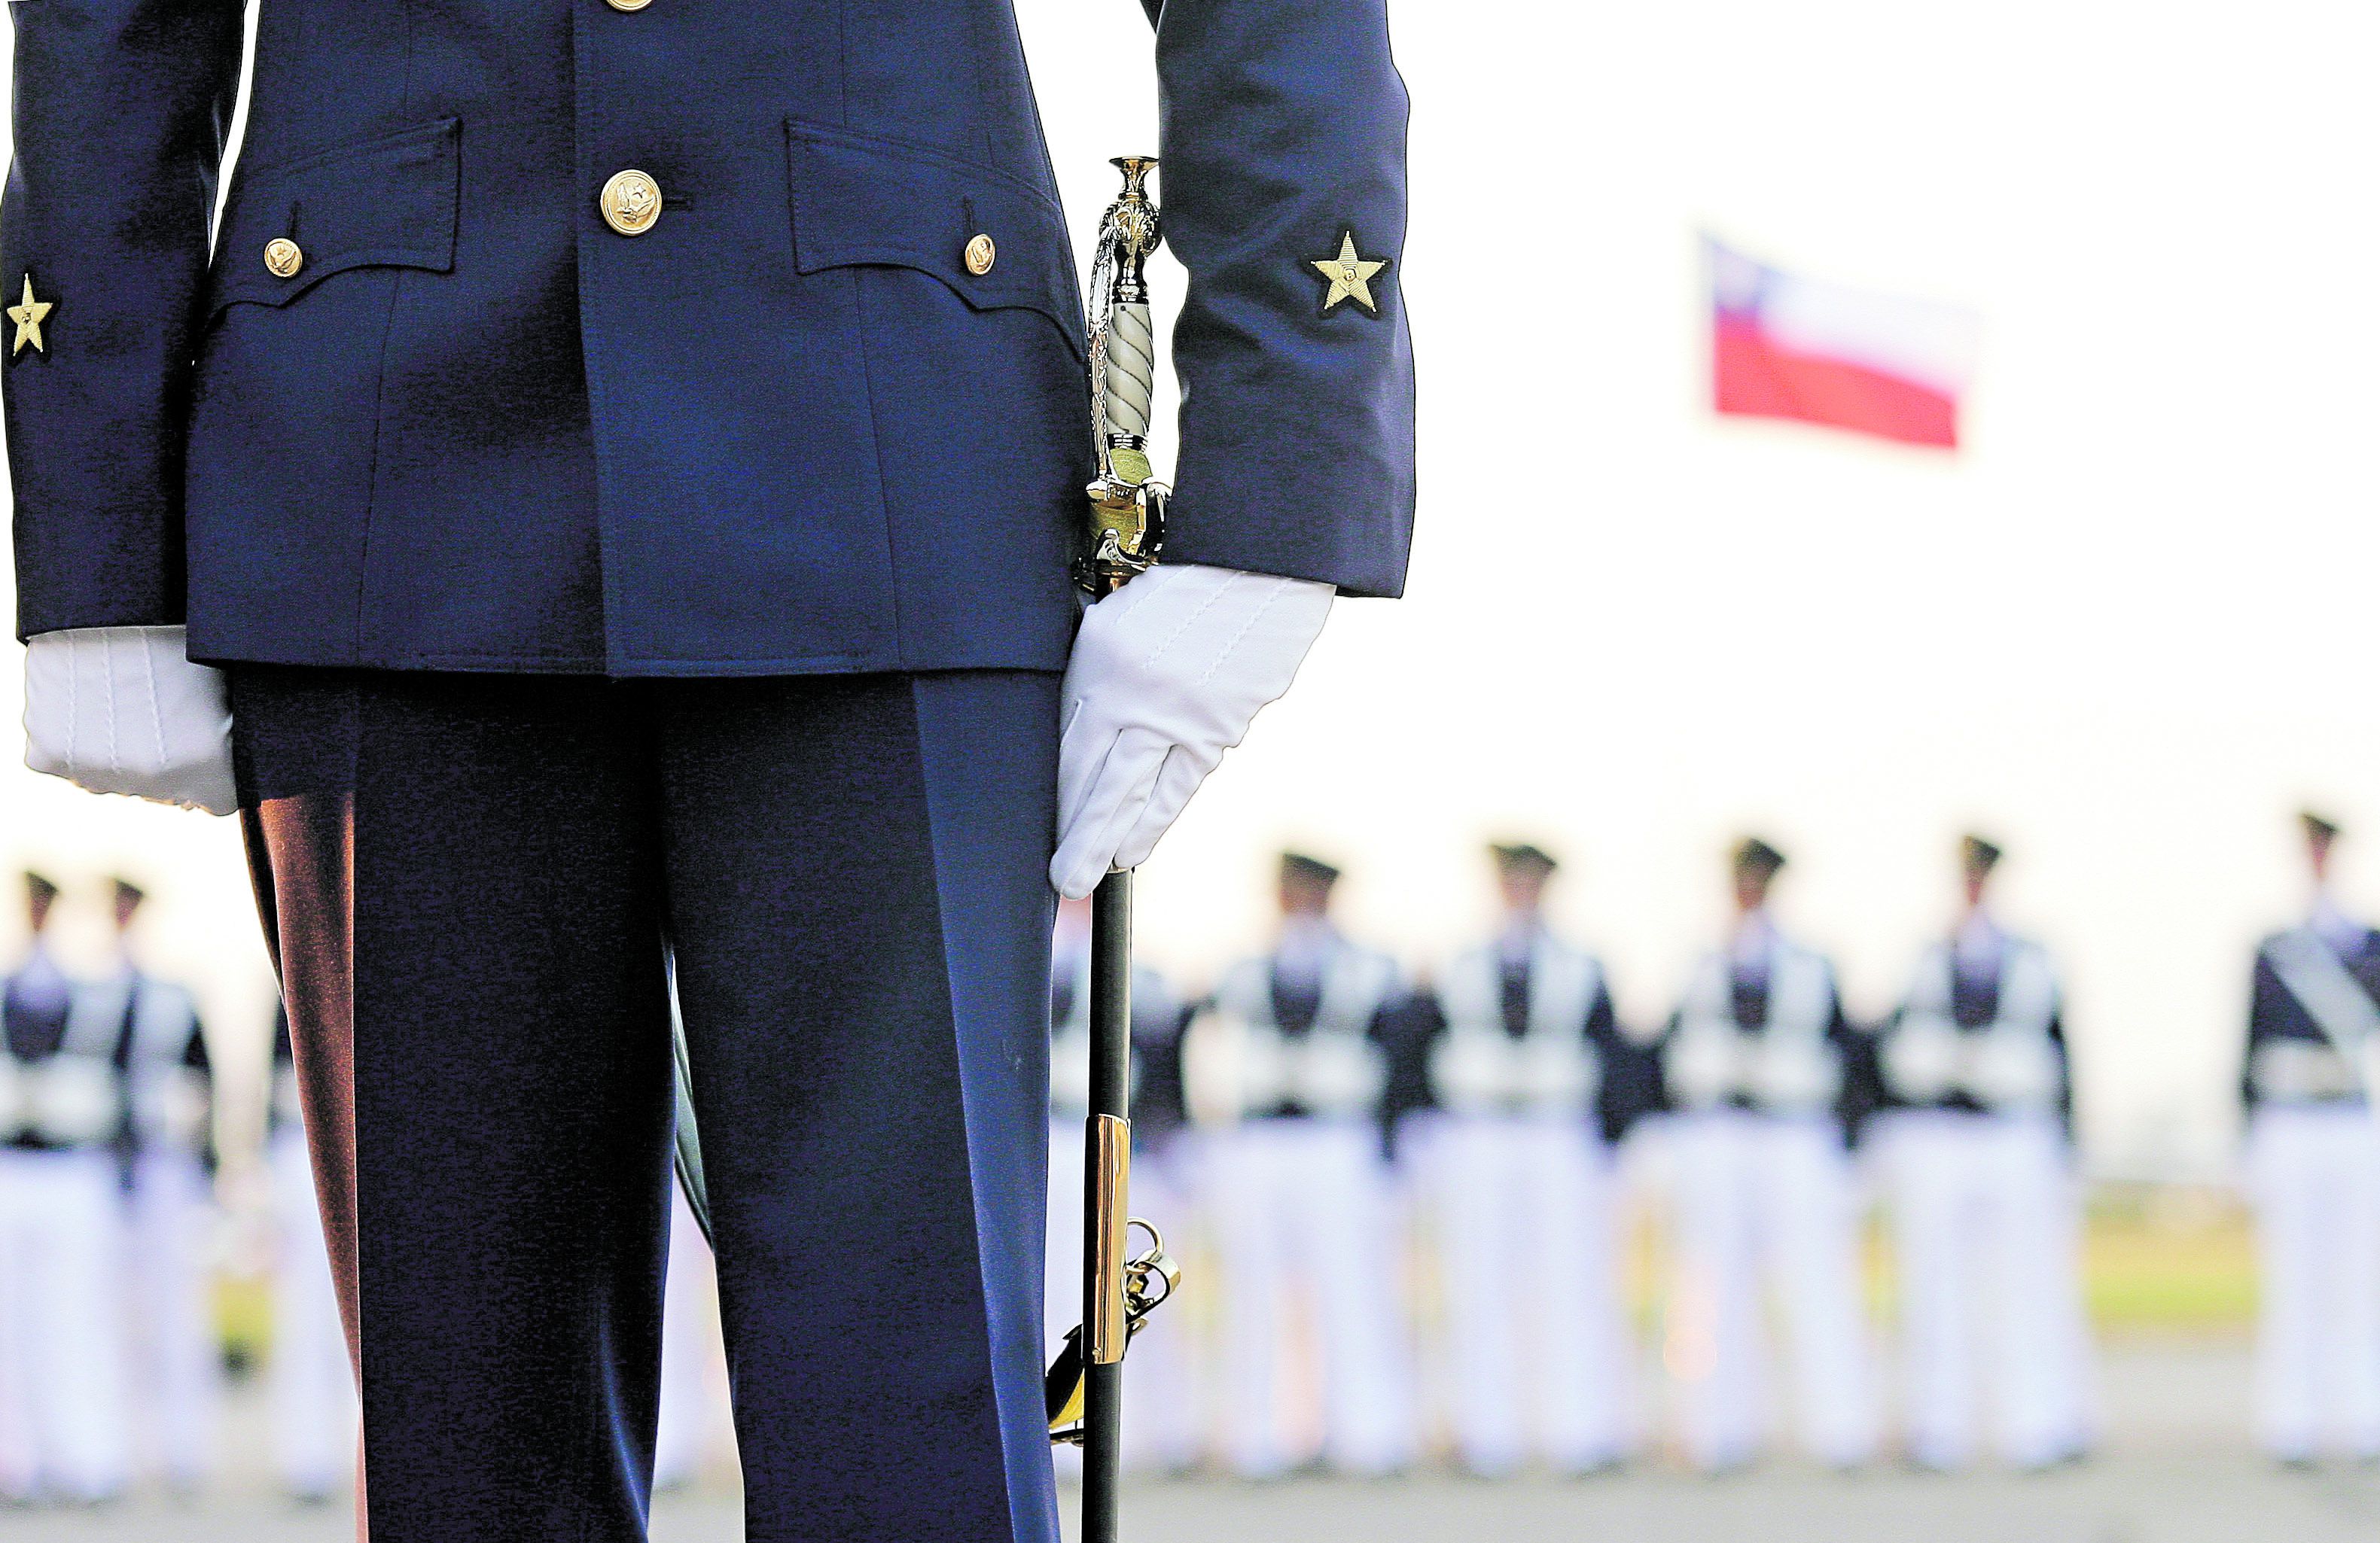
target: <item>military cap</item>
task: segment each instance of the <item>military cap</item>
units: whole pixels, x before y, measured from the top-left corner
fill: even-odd
[[[1772,875],[1786,864],[1787,859],[1782,852],[1758,837],[1747,836],[1737,844],[1731,852],[1731,865],[1738,874],[1756,874],[1764,877]]]
[[[1560,866],[1557,859],[1538,846],[1528,842],[1491,842],[1488,850],[1500,871],[1533,870],[1540,874],[1550,874]]]
[[[1283,852],[1281,857],[1281,875],[1283,880],[1302,880],[1328,887],[1335,884],[1342,875],[1342,870],[1336,866],[1313,856],[1293,850]]]
[[[2301,811],[2298,817],[2308,840],[2313,843],[2326,844],[2336,839],[2342,828],[2338,823],[2320,813],[2310,809]]]
[[[2004,857],[2003,849],[1981,836],[1970,833],[1961,837],[1960,846],[1962,867],[1968,872],[1979,874],[1989,874]]]

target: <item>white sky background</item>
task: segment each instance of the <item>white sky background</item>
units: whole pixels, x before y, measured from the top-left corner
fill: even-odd
[[[2367,706],[2376,534],[2371,429],[2380,390],[2363,363],[2380,341],[2372,152],[2380,142],[2380,12],[2297,0],[2261,6],[1693,0],[1656,6],[1392,3],[1398,55],[1413,94],[1413,234],[1402,268],[1421,366],[1422,503],[1409,598],[1342,605],[1291,697],[1267,713],[1143,876],[1143,947],[1194,978],[1262,934],[1272,849],[1293,839],[1347,862],[1346,922],[1427,966],[1479,929],[1489,899],[1478,843],[1504,831],[1536,836],[1570,858],[1557,910],[1611,962],[1628,1014],[1658,1015],[1721,915],[1725,843],[1756,827],[1794,853],[1779,908],[1795,931],[1839,955],[1857,1009],[1879,1011],[1950,903],[1949,843],[1971,822],[2010,845],[2002,911],[2067,960],[2088,1143],[2102,1167],[2209,1168],[2225,1161],[2248,950],[2303,903],[2289,812],[2314,799],[2362,830],[2342,851],[2349,902],[2380,911],[2380,714]],[[1987,326],[1960,457],[1908,452],[1817,430],[1709,417],[1698,229],[1799,271],[1973,306]],[[200,980],[228,1045],[260,1045],[270,990],[231,823],[90,798],[14,768],[0,773],[0,859],[38,861],[80,888],[72,926],[94,930],[98,875],[121,867],[156,886],[152,957]],[[1113,189],[1107,156],[1154,148],[1153,74],[1133,0],[1020,0],[1019,8],[1078,241]],[[15,719],[18,659],[0,657],[0,710]]]

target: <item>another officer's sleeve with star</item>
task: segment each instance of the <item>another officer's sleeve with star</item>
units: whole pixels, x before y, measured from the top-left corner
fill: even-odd
[[[1181,442],[1164,558],[1326,582],[1351,595],[1397,595],[1403,585],[1415,498],[1414,373],[1400,274],[1406,215],[1406,93],[1391,58],[1384,0],[1143,0],[1157,18],[1160,102],[1160,188],[1166,243],[1188,270],[1188,289],[1172,345],[1182,392]]]
[[[14,494],[19,637],[67,628],[174,623],[182,620],[181,460],[195,336],[200,317],[216,178],[237,80],[243,34],[240,0],[33,0],[14,6],[14,156],[0,205],[0,298],[7,317],[0,376]]]

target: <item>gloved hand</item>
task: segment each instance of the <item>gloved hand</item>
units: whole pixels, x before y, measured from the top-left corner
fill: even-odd
[[[1327,584],[1196,565],[1155,567],[1088,609],[1075,645],[1064,681],[1059,776],[1059,843],[1050,869],[1052,885],[1069,898],[1087,896],[1111,868],[1132,868],[1143,862],[1225,750],[1240,742],[1257,710],[1285,692],[1328,616],[1336,591]]]
[[[225,814],[237,809],[230,750],[230,716],[223,674],[188,659],[186,629],[177,625],[66,630],[38,634],[28,643],[24,724],[28,741],[26,763],[32,770],[67,778],[90,791],[120,794]]]

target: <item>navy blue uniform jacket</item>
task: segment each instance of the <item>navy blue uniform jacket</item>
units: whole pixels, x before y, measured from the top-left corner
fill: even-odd
[[[1062,666],[1076,612],[1065,575],[1091,457],[1078,283],[1009,0],[659,0],[630,13],[596,0],[267,0],[261,13],[247,139],[211,259],[215,180],[242,55],[240,0],[24,0],[16,6],[16,154],[0,214],[0,299],[48,302],[42,339],[2,366],[15,496],[20,631],[188,621],[194,657],[320,665],[666,676]],[[1167,235],[1191,277],[1173,354],[1184,392],[1172,559],[1325,580],[1358,595],[1401,588],[1413,500],[1411,363],[1401,291],[1406,100],[1390,57],[1383,0],[1165,0],[1157,30]],[[644,235],[616,235],[598,211],[606,179],[635,167],[659,183],[663,210]],[[1337,256],[1343,233],[1388,267],[1370,282],[1378,311],[1327,297],[1312,260]],[[1137,23],[1129,9],[1084,0],[1084,25]],[[962,255],[977,234],[994,238],[994,265],[977,274]],[[304,255],[285,278],[262,255],[283,237]]]

